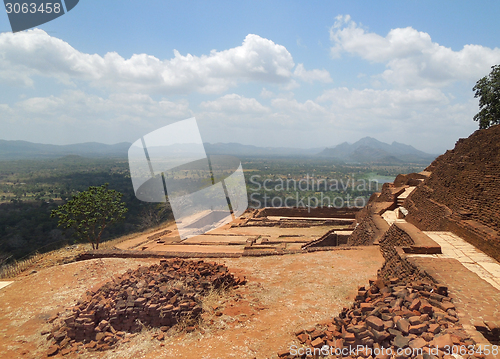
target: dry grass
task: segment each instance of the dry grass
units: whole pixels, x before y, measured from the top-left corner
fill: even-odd
[[[69,245],[62,248],[45,253],[37,254],[33,257],[15,264],[15,266],[19,270],[13,271],[11,275],[0,275],[0,278],[4,279],[27,274],[35,270],[37,271],[41,269],[64,264],[74,262],[79,255],[92,250],[92,245],[89,243],[77,243],[79,244]],[[121,243],[138,237],[156,232],[171,224],[171,222],[167,222],[155,227],[143,231],[130,234],[124,236],[100,243],[99,245],[99,249],[110,249],[114,248]]]

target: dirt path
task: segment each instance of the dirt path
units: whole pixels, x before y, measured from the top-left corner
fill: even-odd
[[[231,269],[247,276],[248,284],[214,300],[204,315],[206,321],[201,330],[185,334],[171,334],[162,342],[152,338],[153,330],[145,331],[113,350],[104,353],[90,352],[68,356],[74,358],[275,358],[277,352],[290,346],[294,341],[293,331],[330,318],[352,302],[358,285],[365,285],[369,278],[375,277],[377,270],[384,263],[377,247],[360,247],[356,249],[280,256],[222,259],[217,261],[225,264]],[[16,279],[15,283],[0,290],[0,358],[43,358],[49,344],[41,333],[52,328],[45,321],[55,314],[74,304],[89,287],[97,287],[112,276],[141,265],[157,264],[158,260],[121,259],[102,259],[68,264],[42,270],[37,273]]]

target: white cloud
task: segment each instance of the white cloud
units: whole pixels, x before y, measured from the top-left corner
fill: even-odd
[[[378,139],[388,142],[396,141],[415,145],[420,149],[433,153],[438,153],[443,150],[443,146],[452,147],[457,138],[462,137],[473,131],[477,125],[471,120],[478,103],[473,99],[465,103],[456,104],[439,89],[433,88],[394,90],[385,90],[336,88],[325,92],[315,100],[324,106],[335,118],[334,124],[336,129],[331,132],[343,133],[353,141],[362,134],[367,135],[376,135]]]
[[[312,100],[307,100],[303,103],[298,102],[296,99],[277,98],[272,100],[272,104],[275,109],[279,110],[284,113],[291,113],[309,116],[314,115],[327,115],[327,110],[316,102]]]
[[[330,33],[334,45],[332,55],[340,56],[346,53],[374,62],[385,64],[386,71],[370,79],[371,83],[380,82],[380,89],[331,88],[318,97],[323,85],[306,92],[292,91],[304,82],[332,82],[329,71],[320,69],[306,70],[307,64],[294,64],[291,54],[282,46],[255,35],[248,35],[240,46],[199,56],[174,54],[173,58],[164,60],[146,54],[134,55],[128,59],[112,52],[102,55],[81,53],[65,42],[50,36],[38,29],[14,34],[0,34],[0,82],[6,88],[13,85],[33,86],[40,76],[50,77],[68,85],[84,85],[85,91],[65,90],[61,93],[47,92],[41,97],[31,97],[0,104],[3,138],[22,139],[38,142],[67,143],[90,141],[107,142],[134,141],[141,135],[175,121],[196,116],[208,142],[234,142],[293,147],[331,146],[347,140],[351,142],[370,134],[390,143],[395,140],[412,144],[424,150],[439,152],[435,147],[448,146],[477,127],[471,119],[477,108],[477,100],[458,103],[454,95],[461,97],[454,87],[440,90],[440,86],[459,80],[474,81],[489,72],[490,60],[495,59],[500,50],[470,45],[456,52],[432,42],[429,35],[410,28],[392,30],[384,37],[361,28],[348,17],[339,17]],[[242,86],[218,98],[196,95],[189,97],[197,110],[193,112],[188,101],[166,98],[169,94],[218,93],[254,80],[262,90],[259,99],[253,98],[245,91],[256,86]],[[85,83],[99,88],[94,94],[87,88]],[[397,85],[386,90],[384,80]],[[352,76],[362,77],[365,72],[357,70]],[[160,101],[154,94],[165,96]]]
[[[432,41],[430,35],[424,32],[419,32],[411,27],[391,29],[385,37],[367,31],[350,19],[350,15],[337,17],[334,25],[330,30],[330,38],[333,43],[331,50],[332,57],[337,58],[345,52],[376,63],[384,63],[387,69],[380,76],[390,83],[400,86],[443,86],[448,85],[454,81],[475,81],[489,73],[491,66],[500,62],[500,48],[493,49],[478,45],[466,45],[459,51],[455,51]]]
[[[261,97],[266,98],[271,98],[275,96],[275,94],[271,91],[270,91],[265,88],[263,88],[260,94]]]
[[[271,99],[271,106],[265,106],[256,99],[233,93],[211,101],[200,102],[199,111],[193,112],[186,100],[173,101],[166,99],[156,100],[145,94],[113,94],[103,97],[72,90],[65,91],[59,96],[34,97],[21,100],[11,105],[0,104],[2,116],[2,134],[8,138],[20,138],[36,142],[61,143],[73,143],[91,141],[110,143],[135,140],[139,136],[169,123],[196,116],[207,137],[203,139],[208,142],[238,142],[259,145],[315,147],[331,146],[347,140],[352,142],[368,134],[388,142],[397,141],[411,144],[430,152],[441,152],[443,146],[451,147],[457,138],[465,136],[477,126],[471,119],[478,103],[473,99],[466,103],[453,103],[451,98],[435,87],[411,90],[386,90],[335,88],[326,91],[318,98],[299,101],[291,97],[279,97]]]
[[[351,128],[368,133],[375,131],[397,131],[403,129],[407,129],[415,124],[433,120],[438,127],[440,119],[435,119],[435,111],[439,112],[441,117],[443,112],[450,104],[449,99],[438,89],[430,88],[411,90],[383,90],[365,89],[361,90],[342,88],[338,88],[326,91],[315,100],[327,108],[329,112],[335,115],[337,125],[345,129]]]
[[[307,46],[303,44],[301,38],[297,38],[296,42],[297,46],[301,47],[305,49],[307,49]]]
[[[145,133],[172,122],[191,117],[193,113],[189,108],[189,104],[186,100],[172,101],[165,99],[155,101],[149,95],[139,94],[111,94],[106,98],[86,93],[82,91],[66,90],[60,96],[34,97],[17,102],[11,105],[0,104],[2,125],[8,125],[2,128],[2,138],[21,138],[32,142],[63,143],[72,143],[92,141],[97,141],[105,143],[125,141],[133,141],[140,133]]]
[[[244,113],[248,114],[250,113],[259,114],[263,113],[270,112],[270,109],[266,107],[259,103],[256,99],[252,98],[247,98],[243,96],[236,94],[228,94],[216,100],[212,101],[205,101],[200,104],[200,108],[210,111],[232,113]]]
[[[413,145],[422,150],[432,153],[440,153],[446,148],[451,148],[458,137],[466,136],[478,126],[471,119],[477,107],[477,101],[473,99],[464,103],[454,103],[453,99],[438,89],[430,87],[419,89],[389,90],[335,88],[326,91],[315,99],[298,100],[292,97],[279,97],[271,99],[271,104],[266,111],[252,113],[247,109],[259,103],[255,100],[234,94],[203,104],[202,111],[194,114],[202,122],[207,135],[206,142],[237,142],[265,146],[311,147],[332,146],[345,141],[353,142],[365,136],[372,136],[386,142],[396,141]]]
[[[323,70],[316,69],[312,70],[306,70],[301,62],[295,69],[293,75],[297,78],[303,81],[311,83],[317,81],[327,83],[331,83],[332,81],[330,74],[327,70],[323,69]]]
[[[196,91],[203,93],[218,93],[224,91],[240,82],[257,81],[268,83],[287,83],[292,75],[291,71],[295,64],[291,55],[284,46],[276,44],[270,40],[251,34],[247,35],[241,46],[222,51],[212,50],[209,55],[195,56],[188,54],[184,56],[174,49],[174,57],[169,60],[161,60],[148,54],[135,54],[127,60],[115,52],[110,52],[102,56],[95,54],[87,54],[80,52],[62,40],[53,37],[41,30],[36,29],[24,32],[0,34],[0,80],[11,85],[15,83],[19,85],[33,86],[33,75],[53,77],[64,83],[69,83],[75,79],[83,79],[99,87],[107,87],[114,90],[150,93],[188,93]]]
[[[300,87],[299,83],[295,80],[293,79],[286,84],[282,86],[281,87],[282,90],[286,91],[290,91],[292,90]]]
[[[41,113],[48,114],[52,114],[57,111],[57,109],[61,107],[64,103],[63,99],[52,96],[43,98],[39,97],[30,98],[26,100],[20,102],[16,104],[19,108],[22,108],[25,112],[33,114],[37,114]]]
[[[319,102],[328,102],[347,109],[369,109],[382,108],[393,109],[402,108],[409,109],[411,108],[416,109],[424,107],[448,105],[449,101],[448,97],[438,89],[432,88],[398,90],[350,89],[344,87],[342,88],[337,88],[326,91],[316,100]]]

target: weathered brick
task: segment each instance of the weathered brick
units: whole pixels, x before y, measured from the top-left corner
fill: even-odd
[[[384,322],[379,318],[375,316],[368,316],[370,317],[366,318],[366,324],[370,327],[378,331],[382,331],[384,328]]]
[[[314,339],[311,343],[311,347],[312,346],[315,348],[320,348],[322,347],[324,343],[323,339],[322,339],[318,337],[319,338]]]

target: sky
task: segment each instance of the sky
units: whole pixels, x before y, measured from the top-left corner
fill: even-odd
[[[500,21],[500,1],[424,1],[367,1],[211,1],[80,0],[79,4],[67,14],[36,28],[12,34],[6,12],[0,12],[0,139],[56,144],[99,142],[110,144],[135,141],[150,132],[177,121],[196,117],[204,143],[235,142],[256,146],[313,148],[330,147],[346,141],[352,143],[368,135],[389,144],[395,141],[411,145],[428,153],[438,154],[452,148],[459,138],[467,137],[479,127],[472,117],[479,111],[472,89],[478,79],[489,74],[492,65],[500,64]]]

